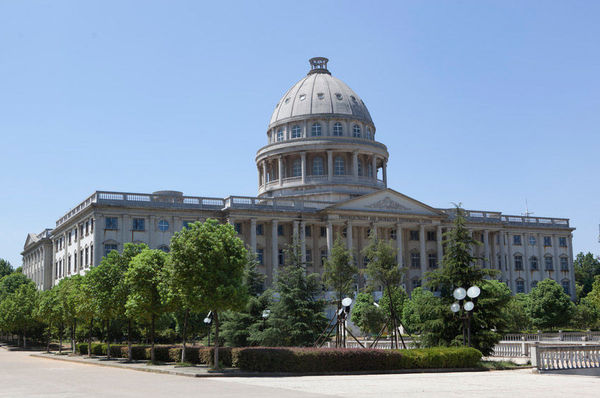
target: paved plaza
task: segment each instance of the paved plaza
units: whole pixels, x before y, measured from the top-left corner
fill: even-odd
[[[0,349],[0,397],[22,398],[21,397],[196,397],[319,397],[334,396],[363,398],[389,396],[414,397],[509,397],[517,395],[525,397],[563,397],[575,394],[579,397],[597,397],[600,390],[600,377],[573,375],[539,375],[527,370],[463,373],[446,373],[352,376],[270,377],[239,378],[235,377],[207,378],[192,378],[81,364],[31,357],[29,352],[11,352]]]

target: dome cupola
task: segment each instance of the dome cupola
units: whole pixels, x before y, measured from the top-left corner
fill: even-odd
[[[372,192],[387,187],[386,165],[388,157],[387,147],[375,140],[375,127],[368,110],[361,98],[347,84],[331,75],[327,66],[329,59],[322,57],[316,57],[309,60],[311,67],[307,75],[289,89],[277,104],[271,117],[267,131],[268,144],[257,152],[256,160],[259,176],[259,197],[287,196],[316,200],[338,201]]]

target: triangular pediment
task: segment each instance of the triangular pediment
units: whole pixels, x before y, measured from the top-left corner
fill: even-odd
[[[26,248],[30,245],[38,241],[39,239],[37,235],[38,234],[30,233],[29,233],[27,237],[26,241],[24,245],[24,248]]]
[[[340,203],[330,207],[328,209],[357,211],[368,212],[379,212],[431,216],[445,216],[445,214],[434,208],[414,199],[388,188]]]

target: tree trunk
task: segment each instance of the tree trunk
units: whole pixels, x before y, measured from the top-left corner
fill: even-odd
[[[110,359],[110,321],[108,318],[105,323],[106,331],[106,337],[107,355],[107,359]]]
[[[131,319],[128,319],[128,343],[128,361],[131,362],[132,360],[132,344],[131,337],[132,323]]]
[[[214,369],[219,369],[219,324],[218,313],[217,311],[213,311],[213,319],[215,323],[215,327],[214,356]]]
[[[59,333],[59,355],[63,354],[62,353],[62,342],[64,329],[64,325],[61,325]]]
[[[184,316],[184,320],[182,334],[182,350],[181,363],[185,362],[186,358],[185,356],[186,348],[186,332],[188,319],[189,313],[189,309],[186,309],[185,312]]]
[[[24,329],[23,334],[23,348],[27,348],[26,336],[26,332]]]
[[[156,316],[152,315],[151,320],[151,362],[154,363],[155,361],[155,351],[154,353],[155,345],[154,341],[155,325],[155,317]]]
[[[90,319],[90,326],[88,336],[88,357],[90,357],[91,359],[92,353],[92,339],[93,323],[93,319],[94,318]]]
[[[51,326],[48,327],[47,345],[47,353],[50,353],[51,335]]]
[[[75,321],[71,327],[71,350],[72,354],[75,354],[75,328],[76,326]]]

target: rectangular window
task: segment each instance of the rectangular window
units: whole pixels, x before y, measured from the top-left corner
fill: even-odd
[[[117,248],[117,244],[105,244],[104,247],[104,254],[105,258],[112,250],[118,250]]]
[[[94,257],[93,253],[94,247],[92,243],[90,246],[90,263],[89,261],[90,266],[93,266],[94,261]]]
[[[278,225],[277,230],[278,237],[279,236],[283,236],[284,234],[284,226],[282,225]]]
[[[93,233],[94,227],[94,219],[92,219],[94,218],[90,219],[90,232]]]
[[[83,223],[81,224],[80,225],[80,239],[83,238],[84,234],[84,227]]]
[[[321,265],[323,267],[327,258],[327,250],[325,249],[323,249],[320,251]]]
[[[308,249],[306,249],[306,262],[308,266],[312,265],[312,250]]]
[[[553,246],[552,245],[552,241],[550,236],[544,236],[544,246],[549,247]]]
[[[312,235],[312,230],[311,226],[305,226],[305,237],[311,237]]]
[[[182,229],[187,229],[190,223],[194,222],[192,221],[183,221],[182,224]]]
[[[559,246],[563,248],[566,248],[567,246],[567,238],[565,237],[559,237]]]
[[[284,266],[285,262],[283,261],[285,260],[284,255],[284,251],[283,249],[279,249],[278,254],[278,265],[280,266]]]
[[[234,227],[235,231],[237,234],[241,234],[242,232],[242,224],[240,223],[234,223]]]
[[[390,232],[390,239],[392,240],[396,240],[397,238],[397,231],[396,229],[392,229]]]
[[[73,258],[74,270],[77,271],[77,258],[78,260],[77,252],[75,252]]]
[[[419,279],[413,279],[412,282],[412,287],[413,289],[417,288],[421,286],[421,280]]]
[[[137,231],[144,231],[145,229],[145,219],[143,218],[133,218],[132,223],[132,230]]]
[[[76,226],[73,231],[74,235],[74,240],[77,240],[78,234],[78,230]]]
[[[68,268],[68,272],[71,273],[71,255],[68,255],[67,259],[68,261],[67,260]]]
[[[72,243],[72,234],[70,231],[68,234],[68,244],[71,245]]]
[[[538,269],[538,262],[537,257],[532,257],[530,260],[530,270],[533,271],[537,271]]]
[[[569,270],[568,259],[567,257],[561,257],[560,260],[560,265],[561,271],[566,272],[570,271]]]
[[[84,263],[86,267],[88,266],[89,262],[89,248],[85,248],[85,263]]]
[[[427,231],[427,241],[436,241],[437,237],[436,236],[436,231]]]
[[[413,252],[410,254],[411,268],[420,268],[420,253],[416,252]]]
[[[521,235],[513,235],[513,245],[518,246],[520,246],[522,243],[521,239]]]
[[[517,293],[525,293],[525,290],[524,285],[525,285],[523,280],[520,279],[516,281],[516,289]]]
[[[262,249],[257,249],[256,252],[256,257],[257,261],[260,265],[264,265],[264,250]]]
[[[84,262],[84,250],[81,250],[80,253],[80,267],[83,267],[85,263]]]
[[[568,280],[565,280],[561,282],[561,284],[565,293],[565,294],[570,295],[570,285]]]
[[[412,230],[408,232],[410,232],[409,239],[412,241],[419,241],[419,231],[415,230]]]
[[[430,269],[436,269],[438,265],[437,262],[437,255],[435,254],[429,254],[428,257],[428,265]]]
[[[105,229],[110,230],[117,230],[118,228],[118,218],[116,217],[105,217]]]
[[[320,237],[326,237],[326,227],[320,227]]]
[[[86,236],[89,235],[89,221],[86,221],[85,224],[85,232]]]
[[[514,257],[515,266],[515,270],[518,271],[522,271],[523,269],[523,261],[522,256],[518,255]]]
[[[545,269],[546,271],[550,271],[553,270],[553,259],[551,256],[547,256],[546,258],[545,256]]]
[[[264,224],[257,224],[256,227],[256,235],[262,236],[264,234],[263,225]]]

